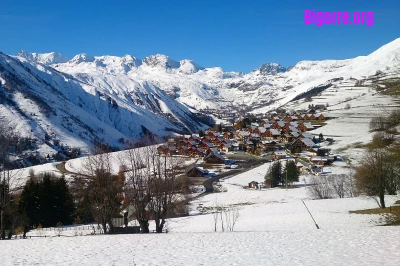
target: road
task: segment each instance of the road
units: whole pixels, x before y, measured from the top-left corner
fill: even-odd
[[[250,160],[242,164],[241,164],[243,168],[238,169],[223,173],[214,177],[210,178],[203,182],[203,186],[205,187],[205,193],[204,193],[198,196],[202,196],[206,194],[214,192],[214,188],[213,186],[214,182],[219,181],[221,178],[232,177],[239,174],[247,171],[251,169],[252,168],[259,166],[269,161],[262,159],[258,159],[256,160]]]

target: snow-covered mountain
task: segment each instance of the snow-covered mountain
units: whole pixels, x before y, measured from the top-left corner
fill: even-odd
[[[70,60],[57,53],[40,54],[23,51],[14,57],[0,54],[0,95],[2,102],[0,106],[1,114],[16,123],[17,130],[43,139],[44,134],[72,146],[88,147],[96,139],[114,146],[120,146],[122,139],[140,138],[141,134],[149,131],[158,136],[165,136],[172,132],[195,131],[204,126],[191,111],[205,110],[218,113],[233,113],[239,110],[256,113],[263,112],[279,107],[311,92],[321,90],[349,79],[361,79],[373,75],[379,70],[385,72],[393,71],[400,64],[400,38],[367,55],[345,60],[302,61],[290,68],[286,68],[276,63],[267,63],[249,73],[227,72],[220,67],[204,68],[190,60],[175,61],[167,56],[158,54],[141,59],[129,55],[121,56],[91,56],[87,54],[78,54]]]
[[[204,68],[190,60],[175,61],[167,56],[159,54],[147,57],[141,60],[128,55],[122,57],[110,56],[92,56],[81,54],[66,62],[58,62],[51,64],[53,68],[61,72],[70,74],[79,81],[110,91],[124,91],[128,88],[150,84],[164,91],[179,102],[194,110],[215,110],[219,112],[232,112],[240,108],[247,111],[264,112],[280,106],[313,89],[330,86],[341,80],[352,78],[360,79],[375,74],[377,70],[386,71],[399,65],[400,49],[400,38],[383,46],[369,55],[344,60],[302,61],[294,66],[287,68],[275,63],[267,63],[249,73],[233,72],[225,72],[221,67]],[[32,57],[26,52],[19,55],[30,61]]]
[[[176,132],[195,132],[204,126],[188,108],[171,98],[160,88],[149,82],[139,83],[124,75],[127,68],[135,68],[135,59],[129,56],[121,58],[109,57],[103,57],[95,59],[85,55],[80,55],[64,64],[69,66],[75,65],[79,69],[80,64],[93,62],[99,68],[118,60],[118,66],[114,63],[115,69],[109,69],[110,73],[106,75],[101,72],[88,74],[84,72],[73,75],[61,72],[56,69],[35,61],[29,61],[21,56],[13,57],[0,53],[0,115],[11,124],[15,131],[20,132],[25,137],[37,139],[40,153],[51,154],[58,150],[58,146],[62,144],[74,147],[79,147],[85,150],[92,148],[94,142],[99,142],[115,147],[124,147],[126,140],[139,141],[146,133],[151,132],[157,139]],[[38,55],[34,58],[45,58]]]

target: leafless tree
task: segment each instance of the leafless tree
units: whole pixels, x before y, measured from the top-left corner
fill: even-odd
[[[311,183],[309,187],[308,186],[308,191],[313,198],[318,199],[325,199],[332,198],[332,191],[331,184],[330,186],[328,179],[327,181],[327,176],[312,176],[311,179]]]
[[[127,168],[126,174],[127,180],[126,199],[134,206],[136,218],[140,226],[143,233],[149,233],[149,220],[154,218],[156,226],[156,232],[161,233],[167,219],[177,207],[177,204],[184,202],[185,192],[184,186],[186,181],[178,175],[182,172],[183,159],[179,157],[159,155],[155,146],[147,146],[142,148],[127,150],[121,161]]]
[[[394,194],[398,191],[399,169],[399,162],[395,155],[387,149],[379,147],[379,148],[374,147],[366,151],[360,165],[356,168],[355,177],[356,185],[359,190],[367,195],[375,198],[378,197],[377,202],[380,208],[385,208],[385,194]]]
[[[86,182],[85,190],[87,194],[93,217],[98,223],[102,225],[103,231],[105,233],[113,233],[113,228],[112,219],[118,215],[123,197],[124,180],[122,180],[112,173],[112,163],[109,154],[105,153],[87,157],[84,163],[84,175]],[[82,178],[80,176],[76,178]]]

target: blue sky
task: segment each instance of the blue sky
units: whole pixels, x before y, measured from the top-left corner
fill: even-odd
[[[16,54],[22,49],[32,52],[45,52],[56,51],[68,57],[84,52],[90,55],[121,55],[130,54],[139,58],[158,53],[165,54],[176,60],[191,59],[205,67],[220,66],[229,71],[239,71],[248,72],[267,62],[277,62],[285,66],[293,65],[302,60],[343,59],[367,54],[400,36],[400,0],[362,1],[358,0],[316,1],[275,1],[261,0],[239,1],[210,0],[194,1],[189,0],[179,1],[150,0],[78,1],[73,0],[65,1],[33,1],[3,0],[0,10],[0,51],[9,54]],[[350,12],[374,11],[374,26],[358,25],[324,25],[320,27],[304,24],[304,10],[313,8],[317,11],[346,11]]]

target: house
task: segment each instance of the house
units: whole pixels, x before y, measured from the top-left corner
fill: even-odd
[[[202,157],[204,154],[204,150],[201,148],[194,148],[196,149],[192,149],[191,155],[194,157]]]
[[[272,155],[275,160],[284,159],[286,158],[287,154],[285,151],[274,151],[272,154]]]
[[[313,148],[315,145],[315,144],[311,139],[307,138],[297,138],[292,144],[292,146],[296,152],[300,152],[305,150],[309,150]]]
[[[280,139],[281,132],[279,130],[275,129],[270,129],[267,134],[267,137],[274,139]]]
[[[182,155],[189,155],[189,148],[186,146],[181,146],[178,150],[179,154]]]
[[[311,157],[310,161],[315,164],[321,166],[323,166],[327,164],[328,160],[329,159],[319,156],[315,156]]]
[[[248,188],[252,188],[257,189],[259,188],[259,182],[253,181],[252,181],[248,184]]]
[[[269,120],[267,119],[262,119],[260,123],[260,126],[264,127],[265,124],[269,124]]]
[[[322,114],[317,114],[316,117],[317,120],[324,120],[327,118]]]
[[[202,177],[207,174],[208,174],[208,170],[204,169],[201,168],[196,165],[193,165],[187,169],[186,174],[187,177]]]
[[[209,153],[209,154],[205,156],[204,160],[206,163],[219,164],[224,164],[224,159],[220,154],[216,153]]]
[[[157,152],[160,154],[166,154],[166,151],[168,147],[166,146],[168,145],[161,145],[157,147]]]

